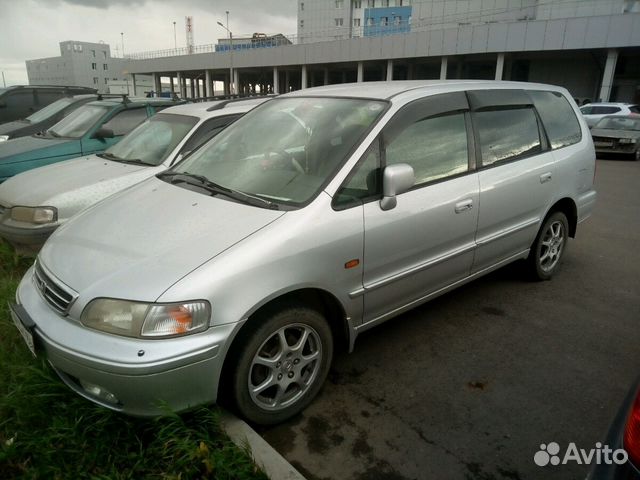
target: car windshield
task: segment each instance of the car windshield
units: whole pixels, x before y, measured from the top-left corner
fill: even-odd
[[[25,119],[32,123],[38,123],[42,121],[46,120],[59,112],[68,106],[73,103],[73,99],[69,98],[62,98],[48,105],[29,116]]]
[[[236,122],[177,166],[174,171],[202,177],[224,188],[282,203],[297,206],[310,200],[333,174],[360,138],[383,112],[387,104],[382,100],[316,97],[295,97],[275,99],[260,106]]]
[[[48,132],[55,136],[75,138],[81,137],[108,111],[108,107],[96,105],[84,105],[77,109],[49,129]]]
[[[601,129],[614,130],[619,130],[640,131],[640,117],[636,118],[624,117],[605,117],[596,124],[595,128]]]
[[[107,156],[116,160],[134,160],[152,165],[158,165],[164,161],[198,121],[197,117],[181,115],[160,113],[138,126],[118,143],[105,151]]]

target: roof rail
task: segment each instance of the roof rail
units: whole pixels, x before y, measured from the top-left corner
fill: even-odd
[[[223,96],[223,98],[217,97],[219,98],[213,97],[214,100],[221,100],[220,103],[211,106],[205,111],[213,111],[225,108],[228,104],[242,101],[249,100],[255,98],[272,98],[278,96],[274,94],[251,94],[249,95],[235,95]]]
[[[111,99],[120,98],[124,104],[131,103],[131,102],[128,97],[128,94],[103,94],[99,93],[97,99],[99,101],[105,99]]]

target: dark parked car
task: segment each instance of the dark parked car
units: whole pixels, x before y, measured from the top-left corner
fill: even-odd
[[[88,102],[99,98],[94,94],[88,94],[65,97],[57,100],[29,116],[24,119],[17,120],[0,125],[0,142],[6,141],[13,138],[22,137],[37,133],[48,129],[77,108]]]
[[[0,88],[0,124],[25,118],[57,100],[65,96],[97,93],[97,90],[93,88],[74,86],[13,86],[5,88]]]
[[[591,133],[593,140],[596,153],[621,154],[630,156],[636,160],[640,160],[640,115],[625,115],[607,116],[602,119],[592,128]]]
[[[611,450],[623,449],[627,452],[628,461],[621,464],[616,462],[602,463],[593,467],[587,480],[640,480],[640,378],[638,378],[629,392],[615,417],[604,442]]]

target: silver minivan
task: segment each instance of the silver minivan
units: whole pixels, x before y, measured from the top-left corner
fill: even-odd
[[[176,411],[225,398],[247,419],[258,424],[275,424],[301,411],[321,389],[336,348],[352,350],[358,334],[413,307],[515,260],[524,259],[531,277],[544,280],[554,275],[577,225],[591,214],[597,196],[593,189],[595,155],[588,128],[566,89],[539,84],[479,81],[401,81],[327,86],[290,93],[258,106],[176,166],[86,210],[56,231],[46,242],[35,263],[22,280],[11,308],[16,326],[35,355],[46,357],[65,383],[80,395],[112,409],[139,416],[159,415],[166,406]]]

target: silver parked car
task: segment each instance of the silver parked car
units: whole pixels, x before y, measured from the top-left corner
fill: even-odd
[[[622,154],[640,162],[640,115],[628,115],[626,116],[618,115],[616,116],[607,116],[602,119],[592,128],[591,133],[595,148],[597,153],[602,154]]]
[[[597,124],[601,119],[608,115],[621,115],[640,114],[640,106],[633,104],[617,102],[606,102],[602,103],[590,103],[579,108],[588,125],[591,128]]]
[[[225,100],[176,106],[166,109],[140,125],[124,137],[121,141],[104,152],[70,160],[31,170],[12,177],[0,185],[0,236],[9,242],[19,251],[25,253],[37,251],[52,232],[74,215],[108,196],[153,176],[169,167],[213,137],[229,124],[268,98],[262,98]]]
[[[14,322],[35,354],[45,356],[66,384],[79,394],[106,407],[135,415],[156,415],[164,404],[177,411],[226,397],[246,419],[263,424],[277,423],[301,411],[317,395],[327,374],[335,348],[343,345],[351,351],[358,334],[426,301],[518,259],[526,259],[531,276],[548,280],[558,269],[569,238],[575,236],[577,225],[591,214],[597,195],[593,189],[595,154],[587,126],[566,90],[541,84],[477,81],[411,81],[336,85],[293,92],[260,105],[173,168],[109,198],[72,219],[49,238],[35,263],[20,283],[12,309]]]

